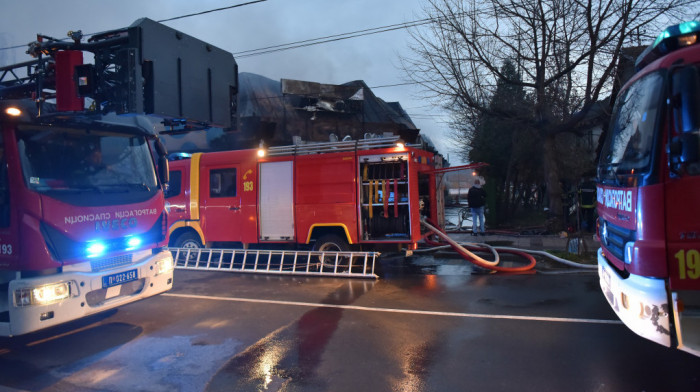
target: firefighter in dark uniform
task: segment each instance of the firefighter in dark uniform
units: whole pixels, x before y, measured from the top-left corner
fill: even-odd
[[[579,186],[578,193],[581,212],[581,228],[583,231],[590,232],[595,231],[595,220],[596,196],[597,192],[596,187],[596,182],[587,177]]]

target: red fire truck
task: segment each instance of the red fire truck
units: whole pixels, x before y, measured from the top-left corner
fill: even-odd
[[[598,166],[597,207],[599,215],[598,235],[602,244],[598,254],[600,285],[610,305],[624,323],[637,334],[663,345],[700,355],[700,67],[699,22],[689,22],[667,28],[637,59],[637,73],[623,87],[617,99],[609,131]]]
[[[163,185],[167,180],[167,153],[157,136],[155,122],[140,114],[149,114],[158,121],[169,118],[166,110],[170,104],[159,97],[173,80],[163,81],[170,73],[158,67],[168,66],[183,73],[191,69],[179,59],[183,46],[216,56],[218,50],[145,18],[127,28],[93,35],[88,42],[81,42],[80,32],[72,34],[73,41],[66,42],[41,36],[28,50],[37,60],[0,68],[0,336],[10,336],[24,334],[116,307],[169,290],[173,283],[173,261],[171,253],[166,250],[167,216],[164,211]],[[180,83],[178,116],[189,114]],[[83,64],[83,50],[94,53],[95,64]],[[209,82],[215,81],[216,72],[208,71]],[[226,95],[233,82],[225,81]]]
[[[195,247],[224,245],[275,244],[313,244],[316,251],[347,251],[352,246],[361,245],[399,244],[407,249],[414,249],[421,236],[421,216],[440,222],[444,219],[442,199],[435,172],[441,165],[440,157],[425,150],[404,145],[396,137],[278,147],[258,150],[252,149],[192,154],[191,158],[170,162],[171,181],[166,201],[170,225],[170,245],[176,247]]]

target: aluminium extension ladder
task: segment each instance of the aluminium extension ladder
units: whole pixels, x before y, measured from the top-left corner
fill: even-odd
[[[396,147],[396,143],[400,141],[400,137],[396,135],[391,136],[370,138],[364,139],[341,141],[325,142],[306,142],[301,144],[297,144],[282,146],[272,146],[267,148],[266,155],[271,156],[298,155],[320,154],[326,152],[335,152],[352,151],[372,149]],[[409,146],[418,147],[419,145],[414,144]]]
[[[212,271],[221,271],[245,273],[262,273],[267,274],[321,276],[365,278],[379,278],[375,273],[375,264],[380,252],[361,252],[278,250],[237,249],[195,248],[165,248],[172,252],[176,269]]]

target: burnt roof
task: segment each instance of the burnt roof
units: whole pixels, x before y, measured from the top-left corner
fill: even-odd
[[[254,73],[241,72],[239,76],[239,98],[238,113],[241,118],[248,117],[281,118],[287,110],[287,115],[297,109],[302,109],[299,102],[306,102],[298,98],[314,98],[323,100],[323,97],[318,97],[313,94],[314,89],[310,88],[307,94],[282,94],[282,81],[276,81]],[[404,129],[418,130],[408,114],[403,109],[399,102],[387,102],[376,96],[363,80],[356,80],[337,86],[342,86],[344,91],[362,91],[361,112],[365,123],[391,123],[399,125]],[[335,96],[333,99],[346,101],[353,100],[351,93],[346,93],[345,96]],[[314,82],[294,81],[296,85],[311,84],[318,84]],[[320,110],[324,110],[324,106],[318,105]],[[335,111],[331,109],[327,111]]]

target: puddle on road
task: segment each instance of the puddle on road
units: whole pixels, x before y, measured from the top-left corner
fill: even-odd
[[[450,259],[442,259],[431,256],[423,255],[425,256],[415,256],[404,259],[406,264],[411,264],[419,268],[423,274],[448,275],[471,275],[478,272],[476,267],[472,264],[462,260]]]
[[[534,273],[534,268],[533,270],[516,273],[510,272],[495,272],[478,266],[456,255],[442,253],[437,255],[425,253],[407,257],[400,255],[395,255],[383,256],[380,260],[383,277],[389,277],[411,275],[435,275],[443,277],[453,276],[460,277],[464,277],[474,275],[496,275],[501,274],[505,275],[522,274],[528,275]],[[528,262],[526,259],[511,255],[501,253],[499,267],[506,267],[510,268],[522,266]],[[491,260],[494,257],[490,254],[477,254],[487,260]]]
[[[240,390],[254,390],[277,391],[285,390],[290,382],[314,390],[328,390],[321,378],[317,377],[316,371],[322,360],[322,356],[327,346],[338,327],[344,312],[343,308],[317,307],[303,314],[298,320],[275,331],[229,360],[212,379],[207,387],[207,391]],[[361,296],[373,289],[374,281],[349,280],[345,282],[320,302],[324,304],[349,305]]]
[[[230,359],[212,379],[207,387],[207,391],[240,390],[258,390],[275,391],[290,389],[290,383],[304,390],[328,390],[327,377],[317,374],[328,345],[336,333],[346,310],[341,308],[319,307],[305,312],[300,318],[273,332]],[[379,281],[349,280],[342,283],[320,302],[324,304],[350,305],[363,295],[371,291],[375,285],[391,280],[391,284],[432,295],[450,287],[462,287],[469,282],[482,279],[491,272],[475,266],[462,259],[429,255],[418,255],[407,258],[399,255],[381,258],[382,277]],[[420,374],[429,366],[434,354],[429,347],[420,347],[411,355],[407,371],[412,374]]]
[[[458,288],[467,284],[474,284],[475,280],[502,275],[530,275],[535,273],[534,269],[529,271],[515,273],[511,272],[496,272],[479,267],[460,257],[453,256],[443,257],[443,255],[423,254],[406,257],[397,254],[380,258],[381,270],[380,279],[388,281],[405,288],[410,287],[425,289],[427,293],[433,292],[439,286],[446,288]],[[498,266],[509,267],[523,266],[523,261],[516,258],[505,258],[501,256],[501,262]],[[489,260],[489,255],[479,255]]]

